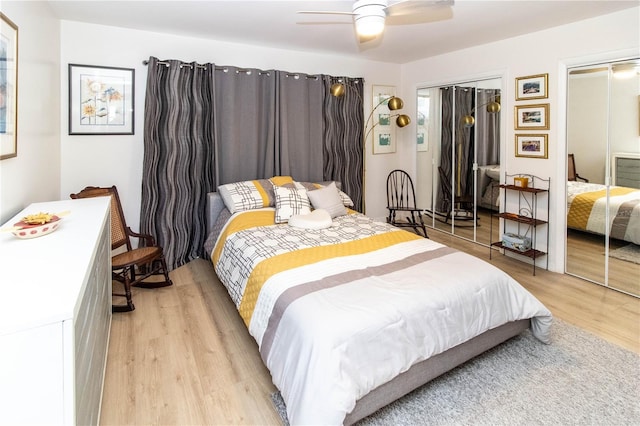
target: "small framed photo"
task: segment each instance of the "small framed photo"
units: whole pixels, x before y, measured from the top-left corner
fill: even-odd
[[[69,64],[69,135],[134,135],[134,69],[87,65]]]
[[[549,104],[537,104],[535,105],[529,105],[515,106],[515,130],[521,130],[533,129],[538,130],[549,130]]]
[[[516,153],[516,157],[525,157],[547,159],[548,157],[548,136],[545,134],[516,134],[515,137]]]
[[[540,74],[529,76],[516,78],[516,101],[522,100],[545,99],[548,97],[548,74]]]
[[[0,12],[0,160],[17,157],[17,111],[18,87],[17,83],[18,75],[18,28],[7,16]]]

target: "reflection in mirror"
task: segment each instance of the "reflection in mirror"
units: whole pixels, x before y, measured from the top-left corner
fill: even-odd
[[[498,210],[498,190],[492,187],[500,180],[500,99],[501,78],[442,86],[422,88],[417,91],[417,196],[421,205],[427,206],[427,221],[431,227],[474,241],[489,245],[493,238],[489,235],[492,210]]]
[[[640,297],[640,60],[621,61],[571,69],[568,75],[567,124],[567,211],[566,272],[596,283],[610,287]]]

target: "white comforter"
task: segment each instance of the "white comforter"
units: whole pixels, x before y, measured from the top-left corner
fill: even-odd
[[[341,255],[283,269],[267,277],[263,283],[248,322],[249,331],[258,343],[262,357],[285,401],[291,424],[340,424],[362,396],[423,360],[510,321],[532,318],[532,331],[542,341],[548,343],[551,314],[540,302],[509,276],[486,262],[423,238],[410,238],[392,245],[351,255]],[[340,238],[332,228],[299,235],[285,223],[232,233],[222,249],[216,270],[240,309],[242,294],[248,289],[234,266],[243,257],[245,262],[258,265],[267,258],[278,257],[279,249],[259,260],[254,244],[246,244],[248,232],[259,232],[259,241],[282,242],[290,246],[294,240],[308,240],[303,247],[322,247],[325,237],[335,243]],[[364,242],[382,233],[404,232],[383,224],[368,226]],[[368,222],[361,215],[335,219],[337,226],[356,227]]]

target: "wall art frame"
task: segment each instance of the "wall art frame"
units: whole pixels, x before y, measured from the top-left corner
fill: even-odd
[[[73,64],[69,64],[68,68],[69,80],[69,135],[134,135],[134,118],[135,69],[127,68]]]
[[[516,134],[515,137],[516,157],[523,157],[544,159],[548,158],[548,134]]]
[[[396,152],[396,139],[395,135],[396,127],[390,111],[385,100],[395,96],[396,90],[395,86],[372,85],[372,107],[371,128],[367,131],[372,134],[373,146],[373,154],[387,154]]]
[[[548,98],[548,75],[546,72],[545,74],[541,74],[522,77],[518,77],[515,79],[516,85],[516,101],[525,100],[544,99]]]
[[[515,130],[549,130],[549,112],[550,108],[548,103],[546,104],[522,105],[515,106],[515,112],[514,116],[515,120]]]
[[[16,24],[10,20],[7,16],[0,12],[0,160],[17,157],[17,126],[18,122],[17,118],[18,92],[18,28]]]

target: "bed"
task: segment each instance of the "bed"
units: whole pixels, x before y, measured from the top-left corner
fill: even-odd
[[[482,166],[478,166],[478,176],[477,205],[481,207],[495,211],[499,211],[499,197],[500,191],[494,188],[494,186],[499,185],[500,177],[500,165],[486,165]]]
[[[606,218],[607,208],[607,194],[605,185],[576,181],[568,181],[567,192],[567,228],[602,235],[608,230],[610,237],[640,245],[640,190],[619,186],[611,186],[609,190],[609,201],[608,208],[609,218],[608,223]]]
[[[297,188],[287,193],[275,186],[276,195],[270,194],[266,184],[259,190],[233,190],[237,203],[229,208],[229,192],[209,194],[208,221],[211,232],[205,245],[218,276],[227,289],[250,333],[257,342],[260,354],[284,400],[290,424],[352,424],[441,374],[529,328],[541,342],[549,343],[552,318],[547,308],[508,275],[482,260],[381,222],[336,204],[338,199],[348,205],[348,196],[330,185],[294,183]],[[291,207],[304,192],[312,200],[319,199],[316,190],[331,194],[331,201],[312,202],[301,211]],[[299,222],[316,213],[328,213],[330,221],[320,225],[316,219]],[[251,192],[263,201],[247,202]],[[262,186],[254,181],[247,186]]]

